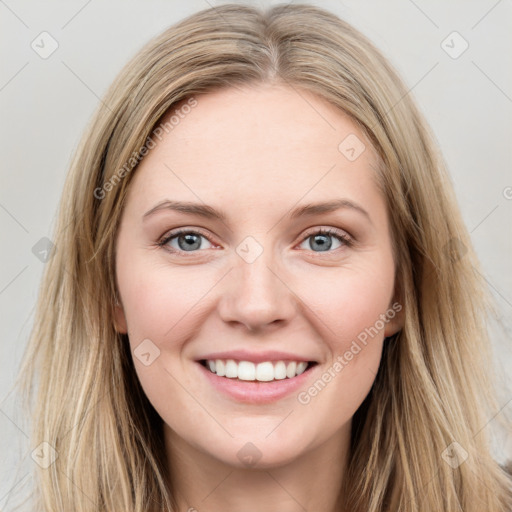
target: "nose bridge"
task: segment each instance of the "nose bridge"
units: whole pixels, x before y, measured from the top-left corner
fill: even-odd
[[[220,312],[223,320],[227,322],[244,324],[248,329],[253,330],[272,324],[283,323],[292,317],[295,310],[293,295],[279,276],[279,265],[274,260],[271,250],[258,249],[252,240],[248,240],[237,247],[237,253],[234,257],[234,268],[229,274],[228,285],[221,300]]]

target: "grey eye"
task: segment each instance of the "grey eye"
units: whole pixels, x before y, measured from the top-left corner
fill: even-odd
[[[342,244],[338,236],[332,234],[322,233],[316,233],[305,238],[301,245],[301,246],[306,243],[310,247],[300,247],[307,249],[312,250],[316,252],[325,252],[340,247]],[[339,244],[333,246],[333,239],[335,244]]]
[[[189,252],[196,251],[194,250],[209,248],[204,246],[203,241],[205,241],[209,244],[211,243],[202,235],[198,233],[192,232],[188,232],[186,233],[180,233],[176,235],[171,236],[166,243],[168,245],[173,249],[178,250]],[[176,246],[175,242],[177,242],[177,246]]]

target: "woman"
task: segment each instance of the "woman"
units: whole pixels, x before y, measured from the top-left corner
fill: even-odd
[[[511,479],[491,456],[486,437],[488,419],[496,412],[485,328],[487,302],[476,259],[443,165],[428,130],[404,85],[386,60],[360,33],[328,12],[309,6],[281,5],[264,12],[243,6],[227,5],[197,13],[156,37],[126,66],[108,92],[77,153],[64,191],[55,238],[56,251],[46,268],[35,325],[21,371],[27,396],[38,374],[33,441],[47,461],[39,472],[39,510],[110,511],[184,510],[389,511],[510,511],[512,504]]]

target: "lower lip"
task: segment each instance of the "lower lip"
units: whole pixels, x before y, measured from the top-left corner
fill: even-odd
[[[311,367],[301,374],[292,378],[289,378],[267,382],[251,381],[242,381],[224,377],[220,377],[206,368],[201,363],[196,362],[203,374],[216,389],[236,400],[245,403],[261,404],[274,402],[296,391],[305,384],[315,370],[319,365],[317,364]]]

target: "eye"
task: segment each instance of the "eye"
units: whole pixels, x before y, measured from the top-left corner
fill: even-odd
[[[202,249],[207,249],[215,247],[209,240],[207,235],[197,230],[187,229],[180,229],[167,234],[158,242],[158,246],[162,247],[173,253],[181,254],[187,252],[196,252]],[[300,248],[310,250],[314,252],[333,252],[343,246],[352,246],[352,239],[345,232],[331,228],[330,229],[320,228],[307,234],[299,246]],[[310,247],[303,247],[305,243]]]
[[[158,244],[159,246],[164,247],[172,252],[195,252],[200,249],[206,249],[214,247],[205,235],[198,231],[183,229],[167,234]],[[205,242],[211,245],[205,247]]]
[[[351,238],[345,233],[336,229],[327,229],[321,228],[309,234],[304,238],[299,247],[308,249],[317,252],[333,252],[343,246],[350,246],[352,242]],[[308,247],[300,247],[304,244],[310,245]],[[333,245],[333,239],[335,240]]]

